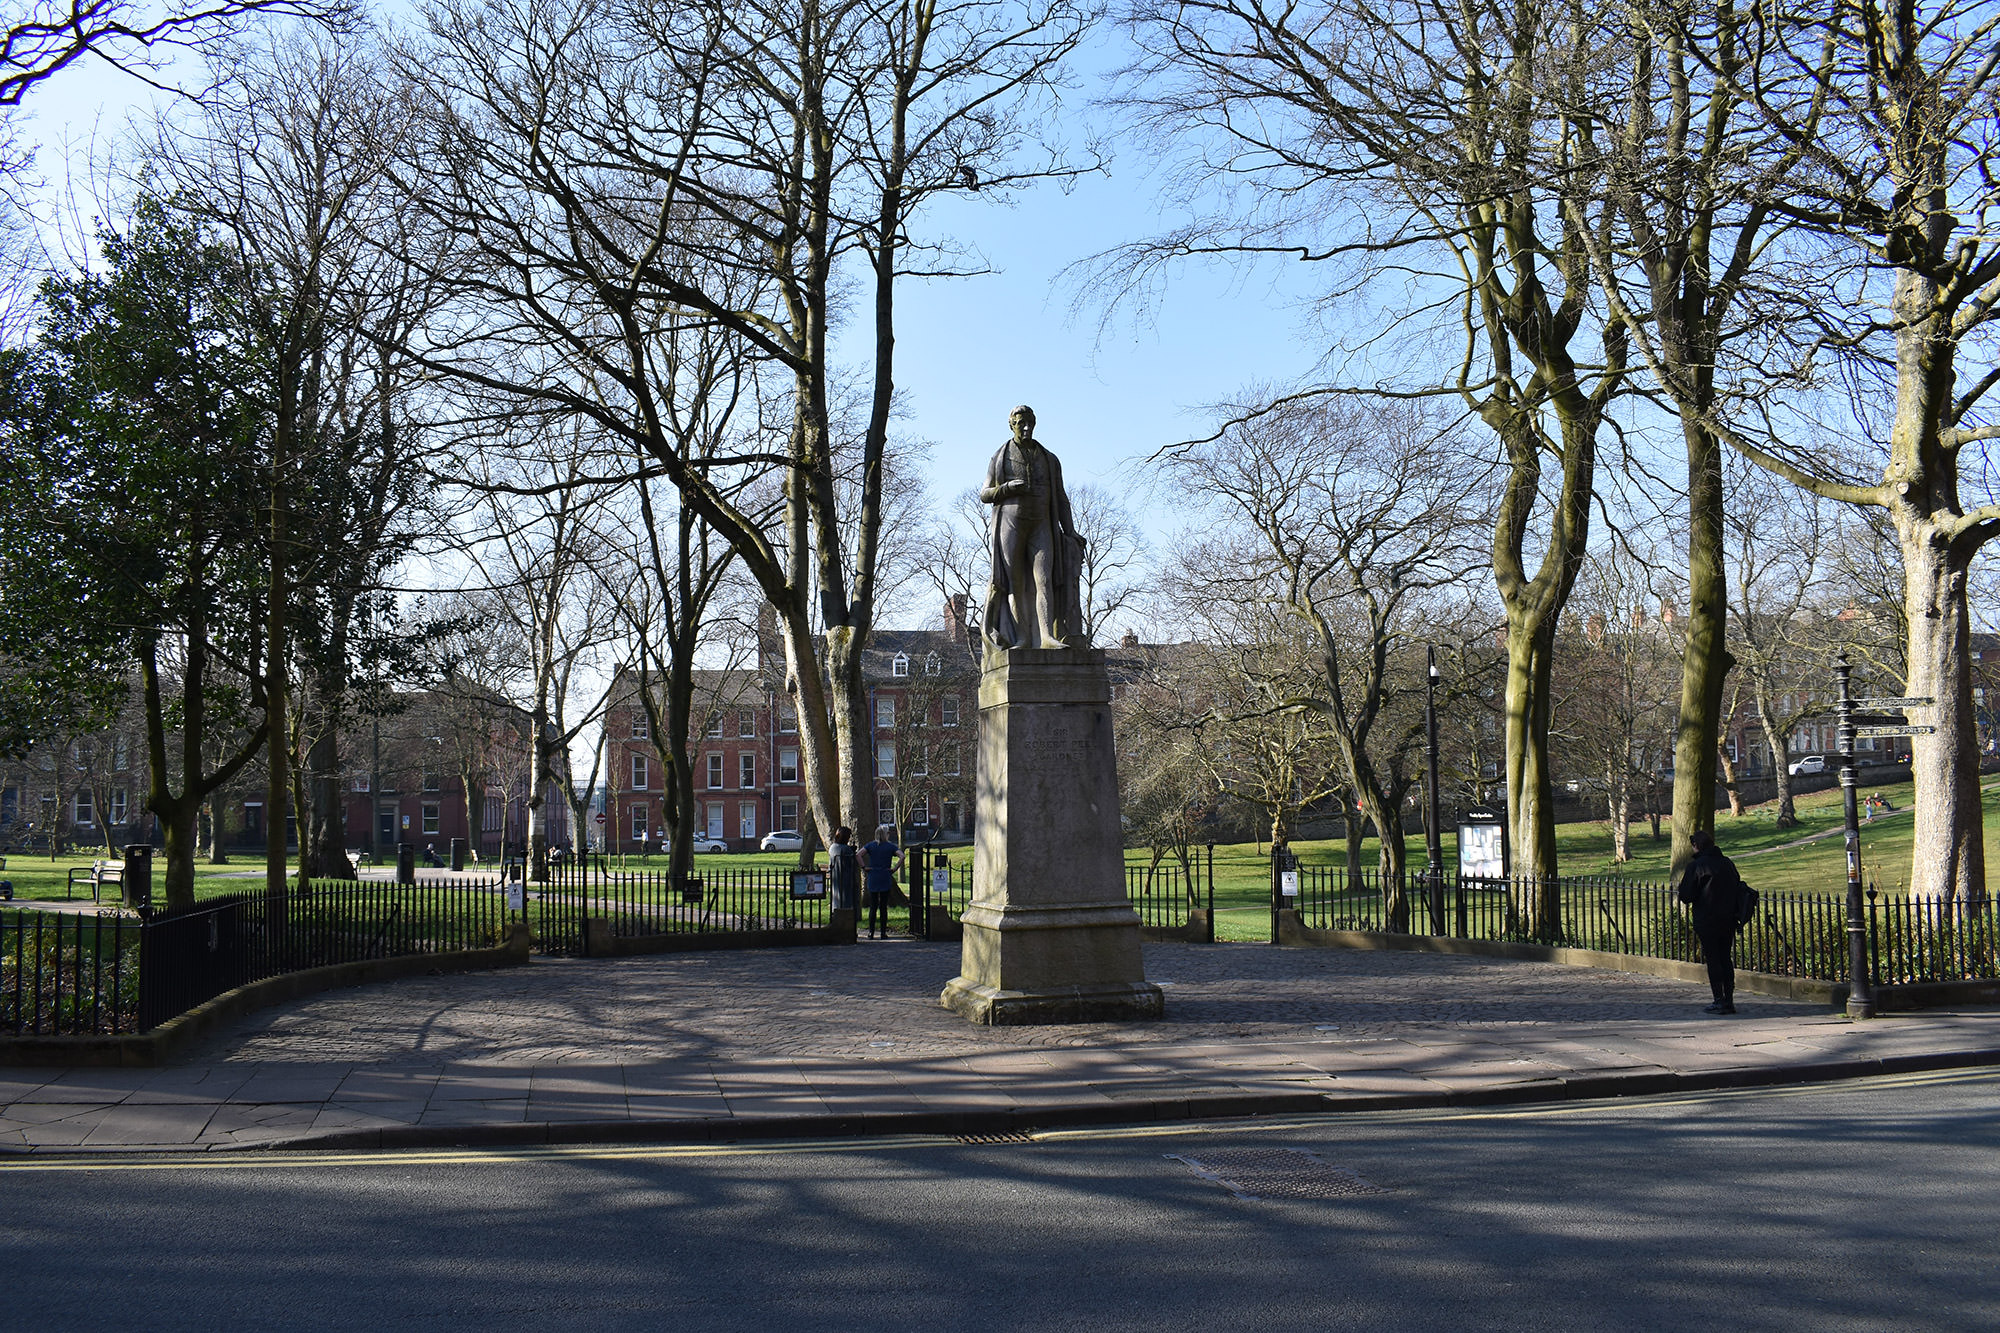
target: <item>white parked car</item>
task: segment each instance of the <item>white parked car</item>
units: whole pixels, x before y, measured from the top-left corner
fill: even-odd
[[[697,854],[708,853],[726,853],[731,849],[724,840],[702,836],[692,839],[692,851]]]
[[[803,847],[802,835],[794,831],[774,831],[764,835],[759,845],[761,850],[767,852],[797,852]]]
[[[1788,771],[1791,776],[1819,774],[1826,772],[1827,764],[1825,757],[1820,755],[1811,755],[1789,765]]]

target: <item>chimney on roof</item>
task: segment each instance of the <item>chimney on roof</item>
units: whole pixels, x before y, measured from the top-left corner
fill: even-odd
[[[967,640],[967,626],[966,621],[968,600],[965,594],[952,594],[945,600],[944,609],[945,630],[951,642],[963,646]]]
[[[1594,646],[1601,646],[1605,639],[1607,630],[1606,618],[1601,614],[1593,614],[1588,617],[1586,624],[1586,638]]]
[[[1663,625],[1671,627],[1674,623],[1676,616],[1675,608],[1672,601],[1663,597],[1661,602],[1659,618]]]
[[[775,669],[782,673],[785,660],[775,607],[767,601],[759,604],[757,620],[757,658],[760,671]]]
[[[1137,650],[1140,646],[1140,640],[1135,631],[1127,628],[1121,639],[1121,647],[1130,650]]]

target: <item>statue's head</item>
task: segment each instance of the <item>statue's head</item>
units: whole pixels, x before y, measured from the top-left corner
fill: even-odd
[[[1010,428],[1015,439],[1023,442],[1031,437],[1037,420],[1033,409],[1024,404],[1013,409],[1009,417]]]

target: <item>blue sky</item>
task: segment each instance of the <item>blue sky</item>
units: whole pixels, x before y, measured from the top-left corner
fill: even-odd
[[[1274,277],[1302,292],[1305,275],[1278,270],[1243,276],[1221,267],[1183,269],[1142,325],[1123,320],[1101,334],[1096,310],[1071,314],[1071,290],[1055,285],[1065,267],[1096,252],[1164,228],[1140,156],[1116,145],[1108,174],[1083,178],[1067,193],[1051,183],[1006,197],[993,190],[945,198],[919,224],[926,234],[951,236],[984,257],[994,271],[972,278],[905,282],[898,293],[898,376],[904,413],[899,429],[934,444],[929,478],[940,503],[980,481],[987,457],[1006,435],[1007,412],[1020,401],[1037,408],[1039,437],[1062,457],[1072,482],[1096,482],[1124,495],[1148,528],[1164,534],[1170,516],[1146,512],[1135,462],[1199,428],[1198,406],[1231,396],[1247,382],[1286,380],[1310,367],[1317,354],[1293,306],[1274,289]],[[30,99],[27,132],[39,145],[38,170],[57,189],[66,175],[65,138],[87,153],[91,134],[113,138],[132,114],[143,114],[155,95],[145,85],[100,63],[86,63],[49,82]],[[1105,28],[1079,56],[1080,84],[1068,102],[1067,137],[1105,126],[1088,101],[1102,91],[1098,73],[1117,62],[1117,36]]]

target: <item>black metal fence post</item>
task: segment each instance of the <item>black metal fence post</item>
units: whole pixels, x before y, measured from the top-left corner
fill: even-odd
[[[397,862],[396,882],[400,885],[415,885],[415,849],[412,843],[404,841],[396,844]]]
[[[908,886],[909,914],[908,933],[917,938],[928,938],[928,896],[927,857],[922,845],[907,848],[905,855]]]

